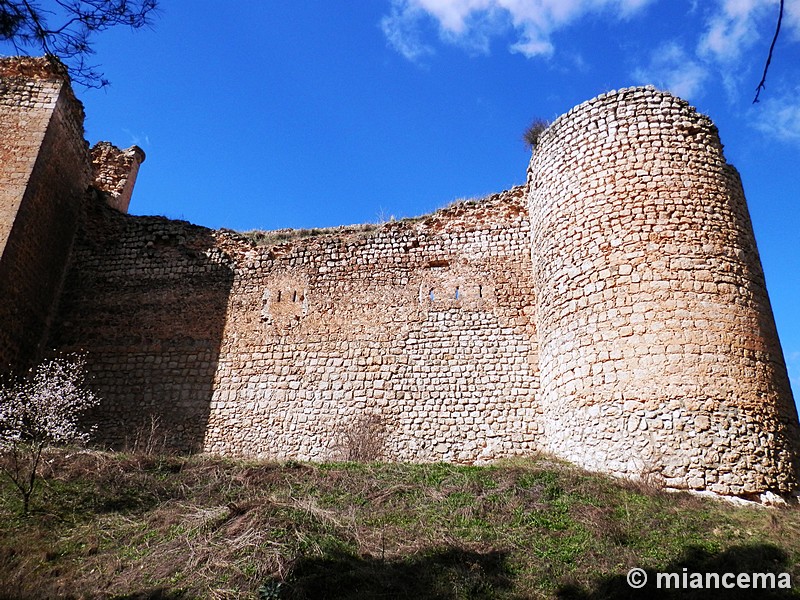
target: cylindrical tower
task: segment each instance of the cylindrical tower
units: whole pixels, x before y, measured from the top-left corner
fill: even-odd
[[[670,486],[742,495],[766,491],[787,492],[796,488],[800,429],[739,176],[725,160],[715,125],[684,101],[652,88],[631,88],[598,96],[557,119],[541,136],[529,169],[533,272],[540,354],[541,402],[544,412],[543,448],[586,467],[625,476],[657,477]]]

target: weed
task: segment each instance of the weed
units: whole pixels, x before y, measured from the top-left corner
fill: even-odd
[[[541,118],[538,118],[533,120],[531,124],[526,128],[522,136],[523,140],[531,150],[535,150],[539,142],[541,136],[551,123]]]
[[[283,229],[267,231],[255,230],[240,233],[244,238],[249,240],[258,246],[270,247],[310,238],[345,236],[357,234],[367,234],[377,230],[379,225],[373,224],[364,224],[360,225],[342,226],[327,228]]]
[[[280,600],[282,593],[283,585],[280,581],[270,580],[261,585],[258,589],[257,592],[259,600]]]
[[[169,430],[164,428],[158,415],[150,415],[148,420],[144,421],[134,428],[133,435],[131,439],[126,438],[124,445],[124,451],[128,453],[136,455],[155,456],[163,456],[167,454]]]

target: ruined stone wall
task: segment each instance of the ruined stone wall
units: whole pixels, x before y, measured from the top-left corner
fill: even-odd
[[[299,459],[347,458],[365,441],[375,456],[398,460],[477,462],[544,449],[592,469],[620,475],[663,478],[666,485],[732,494],[792,490],[797,486],[800,431],[738,173],[725,162],[715,126],[685,102],[652,89],[634,88],[600,96],[563,115],[542,134],[530,165],[527,184],[476,202],[461,202],[426,217],[370,226],[250,235],[211,230],[168,219],[124,215],[142,152],[100,144],[90,157],[82,135],[82,111],[59,69],[40,59],[0,60],[0,365],[5,371],[35,359],[45,338],[56,351],[85,353],[90,384],[104,401],[92,416],[102,443],[119,446],[153,442],[185,450]]]
[[[22,368],[35,359],[40,351],[58,294],[84,195],[89,182],[88,152],[83,137],[83,108],[74,96],[61,69],[44,59],[15,59],[0,59],[0,299],[0,371]]]
[[[321,232],[315,236],[257,246],[240,236],[152,218],[126,218],[97,206],[75,250],[54,341],[61,349],[87,351],[93,386],[106,401],[98,416],[105,441],[120,445],[154,413],[168,429],[176,445],[222,453],[318,459],[346,456],[347,439],[365,415],[376,415],[385,428],[384,456],[397,459],[473,461],[532,451],[536,432],[537,353],[531,315],[529,232],[522,187],[485,201],[455,206],[418,221],[402,221],[377,227]]]
[[[521,187],[489,200],[441,211],[422,221],[389,223],[374,231],[296,241],[271,249],[267,247],[250,250],[235,277],[205,447],[216,452],[280,456],[288,452],[305,459],[323,459],[335,453],[341,435],[364,414],[380,414],[388,427],[387,456],[396,459],[470,462],[532,451],[536,428],[537,351],[530,313],[531,300],[528,226]]]
[[[155,217],[129,217],[107,206],[101,194],[88,203],[86,218],[79,229],[56,320],[51,333],[50,346],[61,352],[80,352],[86,355],[88,380],[104,403],[88,418],[99,425],[98,442],[134,446],[137,433],[151,427],[151,416],[156,418],[161,431],[168,434],[167,446],[195,452],[202,449],[233,274],[232,260],[221,250],[226,236],[185,222]]]
[[[630,476],[653,472],[672,486],[739,494],[765,489],[788,490],[796,486],[797,418],[740,181],[735,169],[726,163],[715,127],[710,120],[676,97],[650,89],[635,88],[600,96],[563,115],[542,135],[529,169],[533,272],[540,351],[541,404],[545,409],[543,447],[589,468]]]
[[[140,166],[145,159],[144,151],[136,145],[123,150],[108,142],[100,141],[91,150],[94,188],[104,193],[108,204],[120,212],[127,213],[136,179]]]

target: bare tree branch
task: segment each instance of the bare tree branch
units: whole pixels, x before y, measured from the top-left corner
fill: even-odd
[[[766,88],[766,79],[770,64],[773,56],[773,52],[780,32],[781,24],[784,11],[784,0],[780,0],[780,6],[778,19],[774,36],[771,44],[761,80],[756,88],[756,92],[753,103],[758,103],[760,94],[761,91]]]
[[[73,81],[86,87],[102,87],[108,83],[96,67],[88,63],[88,57],[93,54],[92,35],[122,24],[134,29],[150,25],[157,10],[157,0],[32,0],[0,0],[0,39],[11,43],[16,52],[23,54],[42,54],[60,59],[67,67]]]

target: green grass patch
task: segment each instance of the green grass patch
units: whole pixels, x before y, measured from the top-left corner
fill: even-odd
[[[198,457],[155,457],[92,452],[50,454],[28,519],[19,516],[19,501],[10,485],[0,480],[0,598],[228,598],[232,599],[277,598],[615,598],[630,593],[623,577],[633,565],[651,570],[716,569],[786,572],[800,578],[800,508],[738,507],[719,501],[663,492],[590,474],[550,458],[520,459],[486,467],[443,464],[275,463]]]

